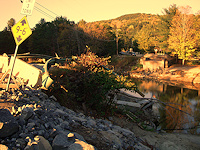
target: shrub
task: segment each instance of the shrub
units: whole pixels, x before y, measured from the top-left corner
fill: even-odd
[[[108,63],[109,58],[100,58],[96,55],[88,50],[85,55],[84,53],[79,57],[72,57],[71,63],[66,64],[64,69],[55,69],[51,72],[52,76],[55,82],[52,91],[56,91],[62,87],[66,92],[58,95],[63,97],[62,104],[69,104],[69,100],[74,103],[72,105],[78,106],[86,106],[86,111],[95,110],[98,115],[104,116],[111,113],[115,111],[116,106],[115,105],[114,95],[119,89],[124,88],[134,90],[136,90],[136,87],[134,83],[130,81],[125,77],[116,75],[113,71],[105,67]],[[61,95],[64,94],[64,96]]]

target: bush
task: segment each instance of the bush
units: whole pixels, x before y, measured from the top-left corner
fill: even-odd
[[[62,99],[61,103],[65,106],[73,102],[72,106],[80,107],[85,106],[86,108],[86,113],[92,110],[96,112],[99,115],[103,116],[112,114],[115,110],[116,106],[115,105],[114,96],[117,91],[122,88],[130,89],[132,90],[136,90],[135,84],[127,80],[126,77],[116,75],[113,71],[106,68],[105,67],[108,63],[109,58],[100,58],[92,52],[88,51],[87,50],[87,54],[83,54],[79,57],[73,57],[71,63],[66,64],[65,69],[55,69],[51,72],[52,76],[55,82],[53,88],[50,90],[57,93],[62,88],[66,92],[62,92],[57,95],[59,98],[59,95]]]

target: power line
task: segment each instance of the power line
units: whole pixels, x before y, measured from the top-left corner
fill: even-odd
[[[48,9],[42,5],[37,2],[34,2],[37,4],[47,10],[53,14],[57,16],[60,16],[58,15],[52,11]]]
[[[34,5],[34,9],[39,12],[48,17],[52,19],[54,19],[54,17],[48,13],[35,6]],[[114,40],[109,40],[99,39],[95,37],[93,37],[87,34],[84,34],[87,36],[93,39],[95,39],[99,41],[108,41],[106,42],[116,41]],[[47,10],[53,14],[57,16],[59,16],[57,14],[52,11],[48,9],[44,6],[40,4],[37,2],[35,2],[36,4]],[[83,33],[79,31],[71,27],[71,29],[77,31],[75,32]]]
[[[39,12],[48,17],[52,19],[53,19],[55,18],[44,11],[39,8],[35,6],[34,5],[34,9]]]
[[[34,5],[34,9],[39,12],[48,17],[52,19],[56,18],[54,17],[48,13],[35,6]],[[52,11],[48,9],[42,5],[36,2],[34,2],[43,8],[47,10],[53,14],[57,16],[59,16],[57,14]],[[23,2],[23,0],[19,0],[21,1],[22,4]]]

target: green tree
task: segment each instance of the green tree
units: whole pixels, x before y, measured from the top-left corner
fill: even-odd
[[[71,27],[67,25],[66,25],[64,29],[60,32],[58,39],[59,47],[60,47],[61,55],[65,57],[72,57],[70,56],[74,55],[78,54],[77,47],[77,41],[74,29]]]
[[[56,37],[57,30],[56,26],[52,23],[51,22],[47,22],[43,19],[41,19],[39,23],[38,23],[34,29],[33,34],[30,36],[29,49],[32,53],[44,54],[51,55],[55,56],[55,51],[57,54],[57,35]]]
[[[143,26],[141,30],[138,31],[134,37],[138,42],[139,46],[139,49],[141,49],[145,51],[146,52],[148,52],[152,49],[150,48],[155,46],[154,35],[152,28],[152,26],[148,24],[147,24]]]
[[[168,43],[170,48],[173,50],[173,54],[177,54],[179,58],[183,60],[182,63],[184,66],[185,60],[189,59],[192,54],[195,50],[196,42],[196,38],[194,26],[194,16],[195,15],[191,14],[190,15],[191,7],[187,6],[185,7],[180,7],[173,18],[172,23],[171,21],[172,25],[170,28],[170,33]]]
[[[9,31],[5,30],[1,32],[0,33],[0,54],[1,54],[5,53],[10,54],[14,53],[15,47],[16,46],[12,33]]]
[[[197,50],[195,51],[195,55],[198,57],[200,57],[200,12],[199,10],[199,15],[198,13],[195,17],[194,27],[196,31],[197,45]]]
[[[169,35],[171,24],[171,22],[176,13],[177,9],[178,9],[176,5],[177,4],[172,4],[174,5],[170,5],[169,8],[164,8],[162,13],[164,14],[159,16],[160,20],[160,21],[157,26],[158,30],[158,32],[157,32],[159,36],[159,43],[158,45],[162,50],[167,51],[168,49],[168,44],[167,42]]]

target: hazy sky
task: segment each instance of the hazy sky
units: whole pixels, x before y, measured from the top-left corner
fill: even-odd
[[[200,0],[36,0],[35,7],[32,16],[28,16],[28,21],[31,28],[36,26],[34,25],[39,22],[41,18],[45,18],[46,21],[51,21],[55,19],[56,15],[61,16],[67,17],[71,21],[75,21],[75,23],[83,19],[87,22],[97,21],[104,20],[113,19],[126,14],[141,13],[162,14],[163,8],[169,8],[170,5],[175,4],[178,6],[184,6],[188,5],[192,7],[193,13],[196,13],[200,8]],[[10,18],[14,18],[17,22],[25,16],[20,14],[22,6],[21,0],[0,0],[0,32],[7,26],[7,23]],[[51,15],[50,17],[46,14]],[[45,11],[43,12],[41,14],[41,11]],[[45,8],[41,7],[44,6]]]

